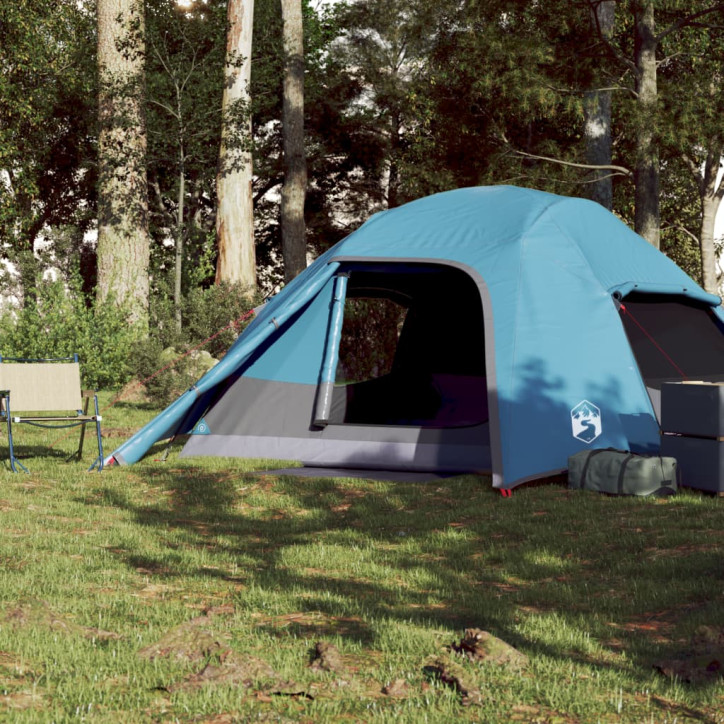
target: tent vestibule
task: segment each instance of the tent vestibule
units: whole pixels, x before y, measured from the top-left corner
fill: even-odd
[[[436,471],[489,471],[491,467],[488,426],[482,305],[477,286],[465,272],[442,264],[371,262],[340,262],[339,270],[313,302],[283,328],[272,343],[260,350],[240,375],[223,388],[204,413],[181,455],[240,455],[245,457],[298,459],[310,465]]]

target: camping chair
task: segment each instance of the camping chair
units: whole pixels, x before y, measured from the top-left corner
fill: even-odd
[[[23,471],[30,472],[15,456],[13,437],[13,424],[25,423],[42,428],[63,428],[81,426],[81,431],[78,450],[66,460],[80,460],[82,455],[86,424],[95,422],[98,447],[98,456],[89,469],[103,469],[103,455],[101,429],[101,417],[99,413],[97,396],[94,391],[81,391],[79,362],[77,354],[70,358],[36,359],[0,357],[0,420],[5,419],[7,429],[10,465],[13,472],[18,472],[18,465]],[[94,415],[87,414],[91,397],[94,401]]]

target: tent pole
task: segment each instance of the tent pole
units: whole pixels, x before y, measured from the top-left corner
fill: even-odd
[[[344,316],[344,309],[349,273],[340,273],[336,275],[332,304],[331,304],[329,325],[317,396],[315,403],[313,422],[315,426],[324,427],[328,424],[331,411],[334,385],[339,356],[339,349]]]

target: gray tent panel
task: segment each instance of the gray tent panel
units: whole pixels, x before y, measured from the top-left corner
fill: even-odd
[[[183,456],[207,455],[285,459],[291,459],[314,465],[336,465],[425,470],[489,470],[491,465],[487,423],[461,427],[426,427],[407,425],[373,425],[331,424],[323,428],[314,428],[311,423],[317,386],[294,383],[283,383],[241,376],[204,416],[203,423],[189,439],[182,452]]]

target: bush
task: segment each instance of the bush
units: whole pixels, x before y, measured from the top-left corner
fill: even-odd
[[[192,346],[218,332],[221,332],[204,347],[213,357],[219,358],[223,356],[251,319],[251,316],[237,326],[228,327],[232,322],[241,320],[252,309],[262,303],[262,297],[257,295],[251,299],[245,294],[242,286],[228,283],[222,283],[206,289],[195,288],[185,297],[182,315],[184,326],[185,340]]]
[[[167,298],[159,296],[151,304],[150,336],[143,337],[138,329],[128,325],[126,312],[110,304],[88,305],[78,283],[72,282],[69,286],[59,281],[43,282],[21,310],[6,310],[0,317],[0,353],[5,357],[40,358],[69,357],[75,353],[79,355],[84,386],[96,389],[117,389],[134,377],[146,384],[148,396],[156,403],[167,403],[196,381],[212,365],[212,359],[223,356],[249,320],[233,325],[262,300],[257,297],[250,301],[238,286],[227,284],[192,291],[184,301],[181,332],[176,329],[173,306]],[[211,340],[192,353],[186,354],[212,336]]]
[[[110,305],[97,306],[93,303],[88,306],[77,282],[73,281],[69,287],[59,281],[51,281],[40,284],[32,300],[28,300],[22,310],[6,310],[0,317],[0,351],[4,357],[41,358],[68,357],[75,353],[79,355],[84,386],[96,389],[119,387],[130,379],[132,372],[129,362],[129,352],[138,335],[138,330],[128,325],[127,316],[124,311]]]
[[[176,329],[173,304],[165,297],[155,299],[151,312],[151,331],[148,339],[140,340],[134,345],[132,355],[133,375],[145,385],[150,400],[158,404],[167,404],[198,380],[214,361],[224,355],[251,318],[239,322],[253,307],[262,302],[259,297],[249,300],[241,287],[225,283],[206,289],[194,289],[185,297],[182,312],[182,328],[180,332]]]

